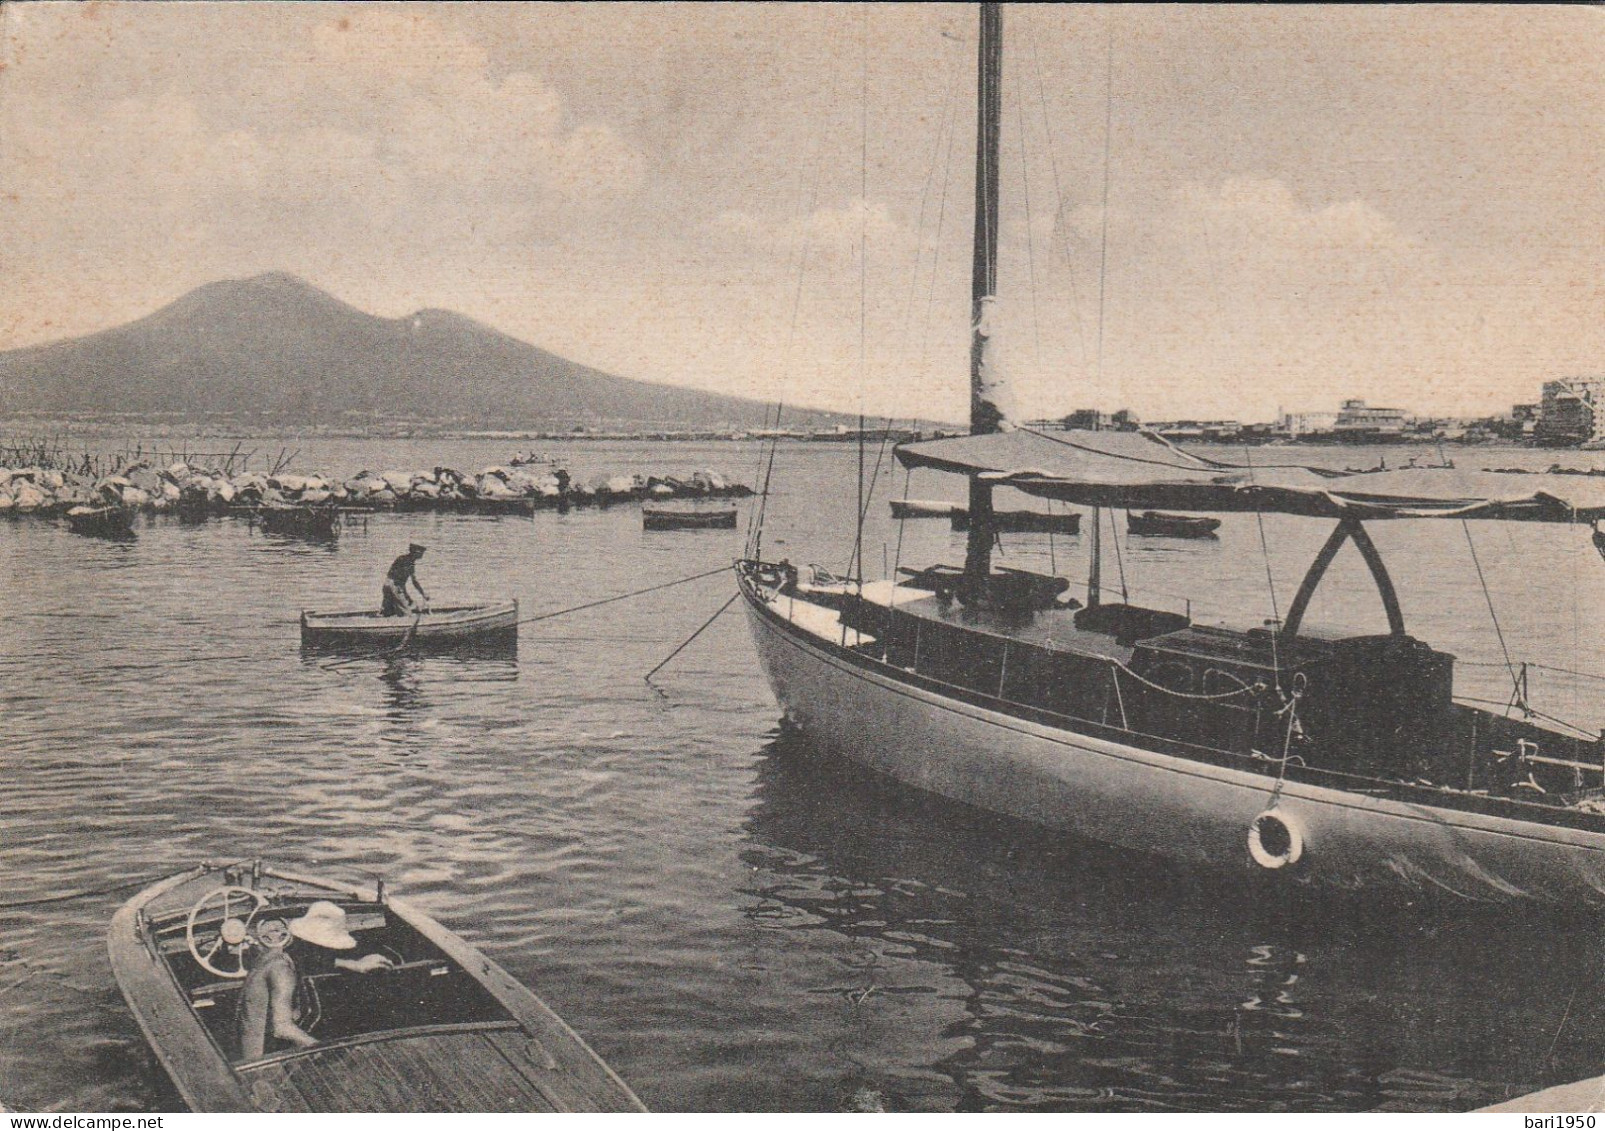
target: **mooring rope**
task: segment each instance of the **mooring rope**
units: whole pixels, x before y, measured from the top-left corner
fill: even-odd
[[[727,599],[714,614],[710,617],[685,640],[643,677],[644,681],[650,683],[653,676],[671,661],[696,639],[720,617],[741,595],[739,591]]]
[[[0,911],[5,911],[67,902],[116,894],[149,885],[171,873],[165,871],[159,874],[149,876],[102,888],[79,891],[53,896],[5,902],[0,902]]]
[[[520,619],[517,624],[532,623],[551,619],[666,589],[730,571],[731,566],[725,565],[701,573],[637,590],[581,604]]]

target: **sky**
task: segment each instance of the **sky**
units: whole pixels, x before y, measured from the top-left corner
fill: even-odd
[[[375,315],[450,308],[565,356],[624,376],[848,411],[959,421],[967,415],[970,226],[973,206],[975,8],[966,5],[6,3],[0,21],[0,350],[92,332],[141,317],[207,281],[286,270]],[[1543,380],[1605,372],[1605,9],[1576,6],[1007,6],[999,324],[1021,417],[1130,406],[1145,418],[1269,418],[1279,410],[1330,410],[1348,396],[1425,413],[1467,416],[1537,399]]]

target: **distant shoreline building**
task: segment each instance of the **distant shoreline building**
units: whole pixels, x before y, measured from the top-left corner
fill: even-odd
[[[1404,409],[1368,405],[1361,399],[1344,400],[1331,430],[1339,440],[1360,443],[1401,437],[1411,429],[1411,419]]]
[[[1279,422],[1279,432],[1291,440],[1312,435],[1327,436],[1334,431],[1338,416],[1337,412],[1282,412]]]
[[[1605,442],[1605,378],[1568,378],[1544,383],[1533,437],[1536,444],[1543,447],[1571,447]]]

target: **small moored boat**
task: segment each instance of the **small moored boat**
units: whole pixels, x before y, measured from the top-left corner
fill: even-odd
[[[907,499],[895,499],[889,501],[891,516],[895,519],[940,518],[949,518],[957,508],[954,503],[942,501]]]
[[[134,538],[133,526],[137,512],[133,508],[117,505],[92,506],[80,505],[67,510],[64,516],[71,531],[78,534],[106,538],[124,540]]]
[[[1127,531],[1131,535],[1182,538],[1212,538],[1221,524],[1219,519],[1201,516],[1177,515],[1145,510],[1140,514],[1127,513]]]
[[[337,538],[340,527],[340,512],[335,506],[264,506],[256,513],[256,519],[264,532],[277,535],[327,540]]]
[[[691,508],[647,505],[642,508],[643,529],[651,531],[713,529],[735,529],[737,524],[737,510],[736,506]]]
[[[994,511],[989,526],[997,532],[1028,533],[1052,533],[1074,535],[1079,533],[1080,513],[1075,511],[1058,513],[1025,510],[1015,511]],[[968,508],[955,507],[951,509],[952,530],[967,531],[971,527]]]
[[[314,649],[349,650],[437,650],[468,646],[517,646],[518,601],[510,600],[482,604],[433,608],[421,613],[387,616],[372,610],[337,612],[303,611],[300,622],[303,647]]]
[[[372,891],[261,866],[202,867],[159,881],[132,898],[112,919],[107,944],[115,979],[143,1034],[183,1100],[196,1112],[645,1111],[637,1096],[540,998],[470,944],[416,908],[386,895],[382,882]],[[351,955],[382,954],[390,966],[365,973],[298,963],[299,1026],[318,1043],[244,1058],[239,1008],[247,971],[267,945],[283,945],[287,926],[319,902],[335,904],[358,948]]]

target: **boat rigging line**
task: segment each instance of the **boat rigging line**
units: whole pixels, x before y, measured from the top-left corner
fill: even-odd
[[[1059,171],[1054,140],[1046,103],[1045,83],[1037,46],[1035,15],[1022,21],[1026,32],[1026,40],[1030,48],[1037,85],[1038,102],[1054,188],[1054,229],[1057,233],[1061,229],[1060,221],[1065,202]],[[1071,311],[1076,330],[1083,369],[1087,366],[1088,356],[1085,325],[1082,318],[1080,298],[1070,248],[1070,230],[1066,225],[1062,235],[1066,272],[1071,293]]]
[[[1108,514],[1111,531],[1111,538],[1115,551],[1120,581],[1122,600],[1129,604],[1130,598],[1124,567],[1118,527],[1115,517],[1115,511],[1113,507],[1105,508]]]
[[[726,565],[696,574],[625,593],[519,619],[518,624],[534,623],[559,617],[662,590],[727,572],[732,568]]]
[[[643,676],[644,681],[651,686],[653,676],[678,655],[718,619],[741,596],[739,588],[721,605],[719,609],[661,661]]]
[[[830,134],[827,121],[821,115],[812,159],[813,175],[806,205],[802,211],[796,254],[796,281],[792,291],[791,311],[782,359],[782,367],[789,371],[793,347],[795,343],[810,252],[814,243],[815,226],[806,222],[817,210],[821,182],[823,178],[825,141]],[[749,521],[748,556],[761,559],[761,542],[771,481],[780,438],[779,434],[785,400],[784,392],[775,405],[774,435],[770,437],[768,457],[758,504],[752,511]],[[839,83],[837,56],[833,54],[826,105],[833,104]]]
[[[1512,681],[1513,693],[1510,706],[1518,706],[1529,718],[1533,713],[1531,707],[1527,704],[1522,680],[1518,675],[1510,656],[1508,648],[1474,543],[1468,521],[1462,518],[1461,523],[1472,559],[1508,673]]]
[[[1101,394],[1103,387],[1104,340],[1106,305],[1107,248],[1109,223],[1110,168],[1113,104],[1112,98],[1114,33],[1113,14],[1109,14],[1106,65],[1106,115],[1103,154],[1103,177],[1102,196],[1096,363],[1096,384]]]
[[[1253,491],[1254,509],[1261,547],[1273,617],[1272,630],[1269,634],[1273,674],[1280,694],[1280,669],[1278,643],[1282,625],[1264,524],[1258,492]],[[1251,452],[1246,444],[1243,449],[1251,487],[1257,487]]]

